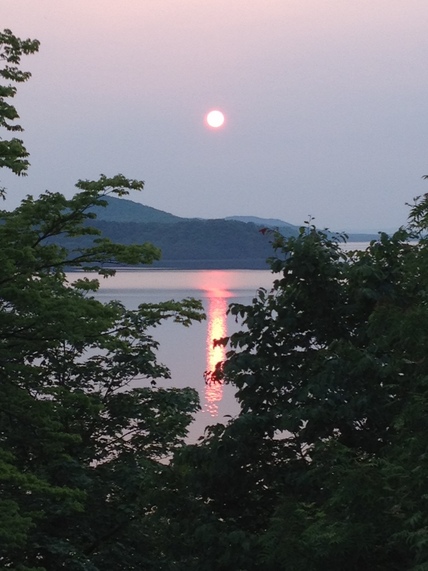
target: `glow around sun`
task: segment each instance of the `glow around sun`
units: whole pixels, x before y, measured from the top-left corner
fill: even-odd
[[[221,111],[217,110],[211,110],[206,116],[206,121],[209,126],[215,129],[219,128],[220,127],[224,124],[225,119],[224,115]]]

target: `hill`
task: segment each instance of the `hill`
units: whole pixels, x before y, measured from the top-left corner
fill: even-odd
[[[271,237],[260,232],[261,228],[277,229],[286,236],[298,235],[299,227],[278,219],[269,219],[247,216],[234,216],[223,219],[210,219],[184,218],[123,198],[107,197],[108,206],[104,208],[99,207],[93,209],[98,218],[91,223],[100,229],[103,235],[119,243],[128,244],[151,242],[162,250],[162,261],[153,264],[158,267],[189,269],[268,269],[266,259],[272,255],[270,241]],[[364,234],[353,234],[348,237],[350,241],[368,241],[376,236]]]
[[[162,259],[154,264],[155,267],[190,269],[268,269],[266,260],[272,253],[269,237],[262,235],[256,225],[220,219],[216,220],[184,219],[175,223],[126,223],[98,220],[91,224],[100,229],[102,234],[119,243],[128,244],[151,242],[162,250]]]

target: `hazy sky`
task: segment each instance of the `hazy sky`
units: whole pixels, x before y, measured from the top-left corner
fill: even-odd
[[[419,0],[0,0],[0,24],[22,37],[38,38],[41,42],[40,53],[24,59],[22,68],[32,71],[32,79],[20,87],[16,101],[32,166],[28,177],[19,179],[2,171],[0,178],[9,190],[5,207],[14,207],[27,192],[35,195],[46,189],[71,194],[76,180],[120,173],[146,181],[145,191],[129,198],[181,216],[212,218],[238,214],[280,218],[299,225],[311,214],[318,226],[341,230],[393,228],[405,223],[408,210],[405,203],[428,189],[421,176],[428,172],[428,1]],[[220,108],[227,118],[224,126],[216,131],[206,128],[203,117],[212,108]]]

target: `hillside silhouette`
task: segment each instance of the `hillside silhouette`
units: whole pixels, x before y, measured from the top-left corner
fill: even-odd
[[[185,218],[126,199],[125,198],[106,197],[107,207],[99,207],[92,209],[97,218],[90,224],[100,230],[103,236],[122,244],[134,244],[151,242],[162,250],[162,260],[154,263],[155,267],[187,269],[268,269],[267,257],[272,256],[271,233],[261,232],[263,228],[277,229],[286,236],[298,235],[299,227],[278,219],[266,219],[255,217],[236,216],[220,219]],[[349,237],[353,241],[367,241],[374,237],[370,235],[354,234]]]

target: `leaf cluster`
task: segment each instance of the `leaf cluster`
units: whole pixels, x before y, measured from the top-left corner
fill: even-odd
[[[271,266],[276,279],[270,292],[260,288],[250,305],[233,304],[228,311],[243,324],[241,330],[220,342],[228,346],[225,362],[219,364],[210,379],[233,384],[242,412],[227,424],[214,426],[199,445],[186,450],[177,459],[177,468],[192,490],[188,501],[205,502],[205,510],[196,519],[194,533],[208,520],[216,531],[197,554],[199,568],[262,570],[278,569],[309,570],[375,569],[380,570],[424,569],[428,563],[427,536],[428,508],[424,486],[428,475],[426,462],[428,394],[427,390],[428,304],[427,224],[428,196],[417,198],[410,212],[408,225],[390,236],[382,233],[363,251],[346,251],[342,246],[343,237],[316,229],[311,223],[301,229],[298,237],[284,237],[274,232]],[[228,542],[228,563],[223,560],[216,548]],[[241,550],[233,551],[231,537],[240,537]],[[208,565],[204,552],[216,559]]]
[[[157,547],[150,537],[161,525],[155,516],[162,500],[169,459],[177,448],[181,447],[193,414],[199,407],[197,393],[191,389],[164,389],[157,386],[157,380],[169,377],[169,370],[156,359],[158,344],[149,331],[169,318],[186,325],[204,317],[200,303],[192,299],[142,305],[136,310],[129,310],[119,302],[101,303],[96,297],[100,276],[109,277],[118,263],[148,263],[159,258],[160,251],[150,244],[134,246],[117,245],[99,237],[98,231],[91,227],[94,206],[104,206],[108,194],[123,195],[142,188],[143,183],[120,175],[110,178],[103,175],[96,181],[79,181],[77,194],[69,200],[59,193],[47,192],[37,199],[28,196],[15,211],[1,213],[0,240],[0,377],[2,382],[0,410],[0,567],[32,570],[63,569],[119,569],[148,568],[157,557]],[[58,236],[66,236],[70,243],[84,235],[93,242],[87,247],[65,248],[57,243]],[[72,283],[66,270],[82,270],[81,277]],[[96,275],[89,279],[87,271]]]
[[[31,77],[31,73],[20,69],[21,56],[37,52],[39,48],[39,41],[30,39],[22,40],[16,36],[8,29],[4,29],[0,34],[0,60],[3,65],[0,69],[0,78],[8,83],[0,85],[0,127],[9,132],[19,132],[24,130],[20,124],[14,123],[19,117],[16,107],[8,101],[16,96],[17,88],[13,83],[23,83]],[[27,159],[29,155],[22,140],[15,137],[7,140],[0,137],[0,168],[7,168],[17,175],[24,175],[29,167],[29,163]],[[1,194],[4,194],[4,189],[1,189]]]

